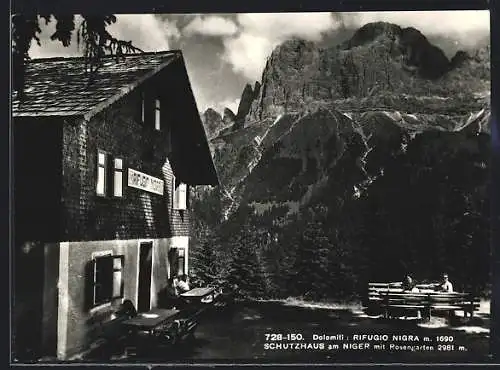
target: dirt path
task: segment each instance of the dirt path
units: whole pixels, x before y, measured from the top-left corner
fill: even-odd
[[[170,353],[158,353],[154,358],[142,359],[132,359],[119,356],[114,358],[119,361],[178,362],[299,362],[303,363],[320,362],[419,362],[425,363],[446,362],[486,362],[489,348],[489,313],[484,306],[476,319],[466,321],[459,317],[454,325],[448,325],[444,318],[435,318],[431,323],[419,324],[413,320],[388,320],[367,316],[357,305],[329,305],[309,304],[293,301],[287,302],[259,302],[235,306],[229,309],[208,313],[200,322],[194,342],[189,345],[182,345]],[[314,335],[327,335],[338,339],[322,340],[314,340]],[[286,340],[286,334],[298,334],[303,340]],[[272,334],[283,334],[283,339],[278,336]]]

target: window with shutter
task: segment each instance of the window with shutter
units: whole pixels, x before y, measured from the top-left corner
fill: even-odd
[[[174,182],[173,201],[173,208],[179,210],[186,210],[187,208],[187,185],[183,183],[179,182],[178,184],[174,178],[173,184]]]
[[[119,158],[115,158],[114,161],[114,181],[113,192],[115,197],[122,197],[123,195],[123,160]]]
[[[123,297],[124,287],[124,282],[122,272],[123,269],[124,255],[106,255],[94,258],[93,263],[94,270],[93,279],[93,306],[98,306],[109,302],[114,299]]]
[[[185,274],[185,251],[183,248],[179,248],[178,251],[177,268],[178,276],[186,275]]]

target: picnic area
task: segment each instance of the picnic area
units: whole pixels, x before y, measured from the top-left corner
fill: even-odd
[[[205,299],[207,292],[199,289],[186,295],[196,303],[187,310],[168,310],[156,309],[122,321],[120,327],[126,329],[120,345],[111,345],[103,346],[79,360],[92,362],[105,360],[120,363],[156,363],[173,362],[184,363],[192,361],[213,362],[254,362],[258,363],[323,361],[328,362],[457,362],[486,361],[489,347],[489,302],[481,300],[475,309],[473,318],[458,312],[455,322],[449,322],[439,309],[426,320],[420,320],[394,317],[380,313],[371,312],[361,303],[341,304],[300,301],[296,299],[236,302],[214,306],[214,300]],[[413,344],[402,342],[397,349],[380,351],[374,348],[375,341],[365,340],[371,347],[362,350],[352,349],[329,349],[291,350],[266,348],[268,333],[300,333],[305,342],[310,342],[315,334],[343,335],[347,337],[380,335],[413,336],[433,338],[434,350],[414,351],[400,347]],[[443,352],[437,350],[436,338],[453,338],[453,350]]]

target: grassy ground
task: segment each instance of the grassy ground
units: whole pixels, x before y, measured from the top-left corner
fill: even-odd
[[[293,299],[283,301],[261,301],[235,305],[222,310],[207,312],[201,319],[194,341],[188,344],[182,344],[171,350],[163,350],[146,358],[129,358],[123,354],[113,355],[101,353],[100,357],[89,358],[90,361],[110,360],[120,362],[233,362],[280,363],[396,362],[410,363],[469,362],[487,362],[489,347],[489,302],[483,302],[476,318],[466,319],[459,315],[450,325],[444,317],[435,317],[430,323],[420,323],[410,318],[406,320],[393,319],[389,320],[378,317],[366,315],[359,304],[312,303]],[[280,334],[292,333],[302,335],[303,341],[274,340],[265,334]],[[324,344],[324,349],[304,349],[290,348],[291,342],[319,346],[320,342]],[[355,335],[387,335],[388,341],[368,339],[357,340]],[[340,334],[344,336],[342,340],[313,340],[314,334],[335,336]],[[409,335],[418,336],[418,341],[394,341],[392,335]],[[344,344],[358,343],[370,347],[363,349],[343,348]],[[277,343],[281,344],[281,349],[271,349],[266,347]],[[376,343],[385,345],[385,349],[375,349]],[[391,344],[399,346],[390,349]],[[424,337],[429,338],[428,342],[424,342]],[[287,343],[289,348],[285,349]]]

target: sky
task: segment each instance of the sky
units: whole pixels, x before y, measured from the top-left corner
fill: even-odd
[[[404,27],[412,26],[418,29],[434,43],[439,46],[451,57],[457,50],[471,48],[490,33],[490,17],[488,11],[440,11],[410,12],[367,12],[345,13],[316,12],[312,13],[250,13],[228,14],[117,14],[117,22],[108,27],[111,34],[118,39],[129,41],[144,51],[160,51],[172,49],[182,49],[198,109],[203,112],[210,107],[221,113],[226,106],[236,112],[244,86],[260,80],[267,58],[275,47],[285,40],[296,37],[316,42],[322,46],[344,40],[356,29],[367,23],[377,21],[388,21]],[[29,52],[32,58],[81,55],[75,37],[69,47],[64,47],[58,42],[49,40],[55,29],[54,21],[48,24],[42,21],[41,46],[33,42]],[[77,26],[81,20],[77,16]]]

